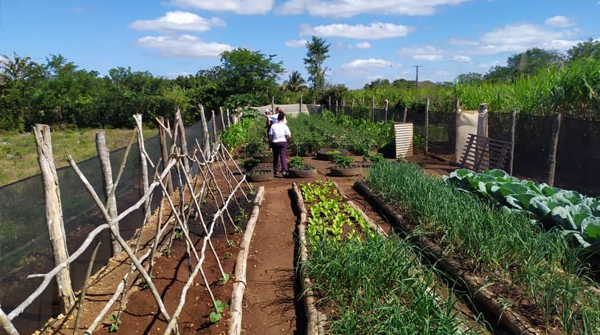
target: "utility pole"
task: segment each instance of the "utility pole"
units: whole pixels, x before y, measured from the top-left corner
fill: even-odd
[[[419,68],[424,66],[422,65],[418,66],[412,66],[416,68],[416,79],[415,88],[418,89],[419,77]]]

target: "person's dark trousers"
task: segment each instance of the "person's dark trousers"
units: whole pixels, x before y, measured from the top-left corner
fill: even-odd
[[[280,142],[276,143],[272,143],[273,147],[273,171],[276,175],[280,167],[280,162],[281,160],[281,165],[284,175],[288,173],[287,152],[287,142]]]

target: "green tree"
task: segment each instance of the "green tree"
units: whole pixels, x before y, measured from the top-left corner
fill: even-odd
[[[305,85],[306,81],[301,75],[298,71],[293,71],[289,76],[288,80],[284,81],[282,86],[283,90],[293,92],[298,92],[304,89],[305,88],[304,83]]]
[[[578,59],[589,58],[598,60],[600,57],[600,41],[589,38],[587,41],[581,42],[567,51],[568,60],[572,62]]]
[[[251,51],[247,49],[239,48],[232,51],[226,51],[221,56],[221,64],[219,72],[219,90],[222,95],[228,97],[235,95],[246,94],[251,94],[261,103],[266,103],[270,100],[270,96],[278,90],[277,80],[284,70],[282,62],[276,62],[274,59],[277,55],[266,55],[258,51]]]
[[[476,73],[470,72],[472,73],[460,74],[455,80],[459,83],[475,83],[479,82],[483,80],[483,75],[478,73]]]
[[[495,66],[486,74],[485,79],[496,81],[501,81],[506,80],[523,75],[533,75],[542,69],[561,64],[564,59],[563,55],[554,50],[548,50],[537,48],[532,48],[524,52],[512,55],[508,58],[506,66]]]
[[[325,86],[325,73],[327,69],[323,67],[324,61],[329,57],[328,53],[329,53],[330,44],[323,39],[312,35],[311,41],[307,41],[307,53],[304,62],[309,75],[309,80],[312,85],[312,91],[315,99],[319,99]]]

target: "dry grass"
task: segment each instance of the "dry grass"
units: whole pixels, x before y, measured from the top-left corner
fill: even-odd
[[[37,158],[36,148],[33,133],[0,132],[0,186],[40,173]],[[53,131],[52,136],[53,149],[56,167],[58,168],[69,165],[66,159],[67,152],[71,154],[77,162],[96,156],[95,133],[100,129],[68,129],[63,131]],[[107,146],[111,150],[126,146],[133,131],[126,129],[106,129]],[[158,130],[154,129],[144,130],[144,138],[149,138],[157,135]]]

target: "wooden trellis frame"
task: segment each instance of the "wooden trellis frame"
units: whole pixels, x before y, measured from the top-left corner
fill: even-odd
[[[114,241],[113,250],[122,249],[131,263],[130,269],[118,284],[113,295],[84,332],[90,334],[100,325],[111,308],[128,289],[129,279],[135,274],[143,278],[157,304],[160,313],[168,323],[165,335],[173,333],[177,334],[178,318],[184,307],[187,291],[200,273],[213,304],[216,308],[216,303],[203,269],[207,249],[209,249],[219,268],[221,275],[225,276],[219,256],[213,247],[211,239],[218,220],[225,226],[225,214],[232,220],[229,209],[233,201],[242,209],[237,199],[238,196],[248,200],[244,187],[250,187],[244,176],[237,178],[231,168],[241,170],[228,150],[220,144],[217,136],[214,145],[209,144],[206,119],[202,117],[204,132],[203,145],[197,140],[193,153],[188,153],[184,126],[178,109],[173,127],[161,120],[157,120],[162,134],[170,138],[172,144],[168,151],[167,160],[163,162],[164,154],[154,163],[144,148],[141,115],[134,116],[137,126],[136,131],[142,164],[143,192],[139,200],[135,204],[118,214],[111,209],[115,199],[114,194],[122,176],[128,154],[133,142],[133,136],[122,159],[119,172],[113,184],[105,183],[105,195],[108,200],[105,204],[71,156],[68,157],[69,163],[100,211],[106,223],[100,225],[90,232],[84,241],[73,254],[57,259],[55,268],[44,274],[32,274],[27,278],[43,278],[42,282],[35,291],[14,309],[7,314],[0,308],[0,325],[10,335],[19,335],[12,321],[37,299],[52,281],[84,253],[101,232],[109,230]],[[169,313],[152,280],[151,273],[155,255],[161,238],[169,233],[173,235],[175,229],[180,229],[183,233],[189,257],[194,259],[196,264],[180,294],[180,300],[175,309]],[[171,215],[162,226],[159,220],[150,246],[143,255],[138,255],[139,241],[146,223],[150,217],[149,211],[152,195],[157,188],[161,190],[164,197],[158,210],[160,218],[165,204],[171,208]],[[125,217],[141,207],[146,212],[134,250],[121,236],[117,223]],[[205,233],[200,250],[197,250],[189,236],[188,221],[195,213]],[[208,224],[201,214],[201,201],[210,192],[218,207]],[[77,304],[72,297],[68,297],[64,310],[79,311],[83,310],[84,300]],[[172,197],[176,194],[170,191],[171,175],[176,176],[180,202],[178,207]],[[52,161],[51,146],[42,143],[43,159]],[[98,149],[102,162],[110,162],[100,138]],[[151,181],[148,177],[148,166],[154,169],[154,175]],[[50,131],[41,124],[36,129],[47,129],[45,136],[49,138]],[[225,185],[219,185],[217,175],[225,181]],[[192,199],[189,203],[185,203],[186,194]],[[58,180],[51,180],[57,188]],[[52,175],[52,165],[47,172]],[[194,170],[198,171],[196,176],[192,175]],[[113,176],[104,176],[112,180]],[[219,197],[212,190],[217,190]],[[222,118],[222,126],[226,125]]]

